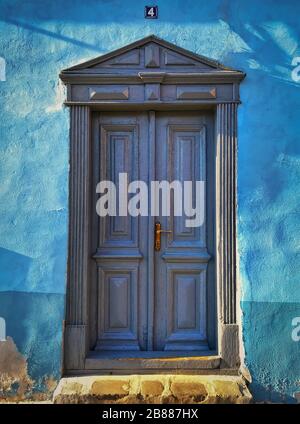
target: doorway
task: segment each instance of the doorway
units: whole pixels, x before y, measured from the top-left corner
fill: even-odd
[[[91,350],[111,352],[117,357],[119,352],[165,352],[180,352],[199,354],[215,348],[216,325],[215,272],[215,199],[214,122],[212,113],[203,111],[134,112],[94,112],[92,116],[93,123],[92,182],[91,233],[93,261],[90,284],[92,290],[91,301],[92,318],[91,327],[95,329],[91,343]],[[99,181],[112,181],[117,189],[117,210],[120,193],[119,174],[127,175],[128,183],[138,180],[146,183],[149,189],[147,195],[148,210],[146,216],[121,216],[116,212],[116,216],[99,217],[96,211],[96,204],[99,197],[95,190]],[[184,212],[185,181],[191,181],[193,197],[190,202],[195,208],[196,182],[201,181],[203,193],[200,200],[202,211],[201,223],[186,227],[186,221],[193,221]],[[150,188],[153,181],[171,183],[169,191],[166,187],[159,188],[159,205],[154,206]],[[175,192],[178,181],[181,185],[181,193]],[[175,209],[181,201],[182,215]],[[157,235],[160,246],[155,245]],[[168,199],[169,205],[163,205]]]
[[[59,76],[67,87],[65,104],[70,107],[70,166],[68,266],[64,336],[64,373],[71,374],[96,372],[142,372],[146,370],[160,372],[179,368],[169,357],[194,356],[180,363],[180,368],[193,372],[205,369],[225,369],[236,372],[240,364],[240,329],[237,313],[238,299],[236,237],[236,197],[237,111],[240,101],[239,86],[246,74],[151,35],[114,51],[63,70]],[[104,179],[116,182],[120,173],[128,175],[128,182],[143,181],[148,188],[152,181],[202,181],[205,188],[201,202],[204,217],[201,225],[188,227],[184,216],[176,214],[174,210],[174,190],[171,190],[170,213],[145,216],[120,215],[100,218],[95,210],[101,193],[96,193],[97,184]],[[151,362],[144,363],[143,358],[150,356],[159,357]],[[120,357],[134,357],[135,361],[121,362]],[[110,358],[105,363],[97,359],[102,355]],[[199,190],[195,190],[190,197],[197,196]]]

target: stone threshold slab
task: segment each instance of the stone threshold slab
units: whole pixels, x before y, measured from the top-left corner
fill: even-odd
[[[174,352],[166,353],[168,352],[159,353],[153,352],[123,353],[118,352],[118,354],[97,352],[94,351],[89,354],[85,361],[85,370],[97,370],[106,371],[104,370],[116,371],[127,370],[139,373],[146,371],[162,371],[171,370],[169,372],[181,370],[210,370],[220,368],[221,360],[219,356],[215,355],[203,356],[203,352],[194,352],[193,355],[183,355],[182,353]]]
[[[61,379],[54,393],[53,402],[58,404],[63,403],[87,403],[128,404],[133,403],[152,404],[172,404],[179,403],[216,404],[220,403],[239,404],[245,404],[252,403],[252,396],[242,376],[198,375],[176,375],[172,374],[160,375],[133,375],[126,376],[122,375],[110,376],[102,376],[96,375],[90,376],[66,377]]]

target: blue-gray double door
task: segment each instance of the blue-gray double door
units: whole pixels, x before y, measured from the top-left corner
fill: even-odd
[[[213,126],[210,114],[197,112],[100,112],[93,115],[93,191],[99,181],[108,180],[118,185],[119,173],[127,173],[128,183],[138,180],[144,181],[148,187],[148,216],[134,216],[118,211],[119,201],[117,190],[117,216],[98,217],[94,206],[92,233],[93,259],[96,270],[92,300],[95,310],[96,350],[143,350],[156,351],[171,350],[175,351],[204,350],[208,348],[207,334],[209,314],[208,285],[213,283],[207,271],[211,247],[213,243],[211,236],[212,226],[209,216],[213,210],[207,205],[213,203],[213,196],[209,195],[208,145],[211,141]],[[164,181],[183,181],[203,181],[204,192],[200,197],[203,216],[202,226],[186,227],[187,216],[174,216],[174,194],[171,189],[170,216],[163,216],[161,208],[158,216],[151,216],[151,181]],[[155,225],[158,221],[163,229],[171,233],[161,233],[161,245],[159,250],[155,250]],[[100,194],[93,194],[95,204]],[[127,196],[129,200],[137,192],[132,193]],[[161,202],[167,201],[161,197]]]

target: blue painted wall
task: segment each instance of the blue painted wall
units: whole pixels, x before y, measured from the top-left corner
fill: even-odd
[[[19,351],[27,358],[29,375],[35,381],[35,390],[46,390],[45,382],[50,378],[58,379],[60,375],[66,270],[68,179],[68,112],[62,107],[63,91],[58,82],[59,70],[109,51],[153,33],[182,47],[218,60],[230,66],[248,72],[241,91],[243,103],[239,110],[238,195],[238,236],[240,259],[240,279],[245,361],[253,377],[252,390],[257,400],[280,400],[292,402],[300,380],[300,343],[292,340],[292,319],[300,315],[300,218],[300,147],[299,139],[300,83],[291,78],[292,58],[300,56],[300,4],[298,0],[281,2],[273,0],[210,0],[160,0],[155,2],[159,7],[159,19],[151,21],[143,19],[145,1],[59,0],[0,0],[0,56],[6,60],[6,81],[0,81],[0,173],[1,177],[0,194],[0,315],[6,319],[7,334],[13,338]]]

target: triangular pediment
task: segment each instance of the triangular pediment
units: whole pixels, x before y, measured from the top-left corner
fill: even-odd
[[[235,71],[232,69],[224,66],[216,61],[194,53],[172,44],[153,35],[151,35],[114,51],[64,70],[62,74],[74,71],[100,73],[113,73],[118,70],[130,72],[146,70],[153,71],[176,72],[200,72]]]

